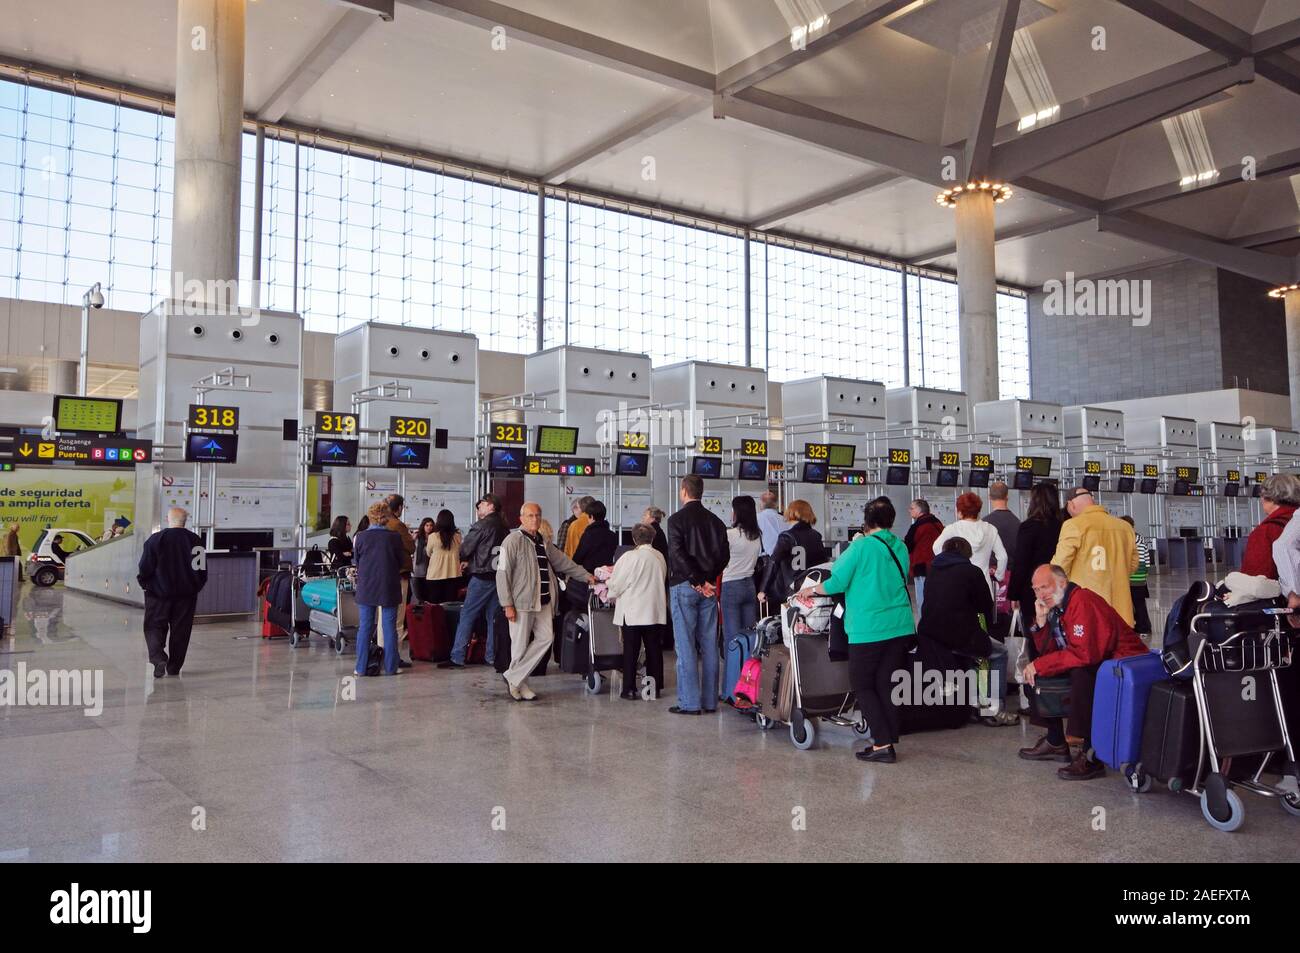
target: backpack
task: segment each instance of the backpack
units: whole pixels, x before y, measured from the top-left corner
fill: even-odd
[[[1192,618],[1203,611],[1213,597],[1213,591],[1208,582],[1199,581],[1192,584],[1186,592],[1175,600],[1166,619],[1161,652],[1161,658],[1167,673],[1174,678],[1186,680],[1191,679],[1193,658],[1188,642]]]

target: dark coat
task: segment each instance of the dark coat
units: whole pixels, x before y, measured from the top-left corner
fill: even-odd
[[[597,567],[612,565],[615,551],[618,546],[618,539],[607,520],[594,521],[589,525],[580,538],[573,560],[589,573],[593,573]]]
[[[651,524],[655,532],[655,537],[652,543],[653,548],[661,553],[667,562],[669,554],[667,541],[667,537],[658,521],[655,521]]]
[[[207,569],[194,569],[195,551],[205,548],[200,537],[184,527],[170,527],[154,534],[145,542],[138,568],[137,580],[142,590],[160,599],[182,599],[194,597],[204,588],[207,580]]]
[[[501,544],[510,531],[500,513],[494,513],[475,522],[463,538],[459,549],[461,562],[468,564],[468,572],[471,576],[495,581],[496,573],[496,558],[499,553]]]
[[[992,642],[980,622],[981,615],[988,624],[993,620],[994,605],[987,580],[983,573],[966,558],[954,553],[942,553],[935,557],[927,573],[922,611],[917,630],[918,636],[932,639],[954,652],[973,657],[988,657]]]
[[[924,577],[934,557],[933,547],[945,526],[935,515],[927,513],[914,521],[907,531],[904,541],[910,555],[909,562],[909,570],[912,578]]]
[[[353,560],[357,570],[355,600],[358,605],[377,606],[399,606],[401,602],[401,572],[405,554],[398,534],[382,526],[373,525],[363,532],[356,534],[353,541]]]
[[[758,590],[768,594],[769,598],[783,601],[790,593],[790,588],[802,571],[794,569],[794,559],[797,549],[801,547],[803,555],[802,568],[807,569],[825,562],[831,558],[830,550],[825,546],[821,534],[806,522],[798,521],[780,534],[774,551],[769,560]]]
[[[716,582],[730,558],[725,524],[696,499],[688,502],[668,518],[669,573],[668,580],[670,586],[686,582],[695,585]]]
[[[1008,599],[1019,602],[1022,616],[1027,622],[1033,622],[1035,598],[1032,588],[1032,575],[1040,565],[1051,562],[1056,550],[1062,524],[1058,522],[1050,524],[1040,519],[1027,519],[1022,522],[1018,531],[1015,552],[1010,554],[1011,576],[1008,587]],[[926,598],[930,595],[927,589]]]

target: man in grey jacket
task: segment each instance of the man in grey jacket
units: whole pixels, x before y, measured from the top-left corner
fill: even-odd
[[[541,508],[536,502],[526,502],[520,510],[520,530],[509,534],[502,543],[496,576],[497,597],[509,623],[511,642],[511,665],[503,674],[512,698],[518,701],[533,701],[537,696],[527,684],[527,678],[543,657],[550,653],[554,638],[553,628],[554,602],[559,596],[555,573],[593,585],[596,580],[540,533]]]

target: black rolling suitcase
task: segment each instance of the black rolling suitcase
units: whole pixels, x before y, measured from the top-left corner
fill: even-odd
[[[1175,790],[1191,783],[1197,766],[1200,745],[1199,718],[1192,685],[1187,682],[1170,680],[1156,683],[1150,690],[1140,744],[1140,761],[1142,773],[1168,785]]]
[[[561,640],[560,670],[566,673],[585,675],[590,672],[590,658],[588,621],[586,609],[569,609],[563,616]]]

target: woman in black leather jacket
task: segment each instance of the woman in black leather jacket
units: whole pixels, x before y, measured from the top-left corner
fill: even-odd
[[[821,534],[814,529],[816,517],[810,505],[805,500],[795,500],[787,505],[784,515],[790,526],[780,534],[774,551],[769,560],[758,591],[758,600],[767,608],[766,603],[771,600],[773,609],[788,597],[791,586],[800,572],[830,559],[830,550],[825,546]]]

